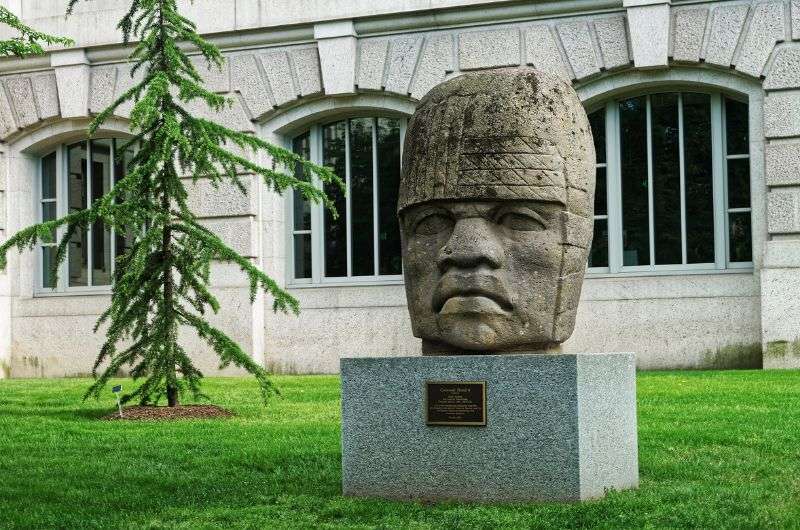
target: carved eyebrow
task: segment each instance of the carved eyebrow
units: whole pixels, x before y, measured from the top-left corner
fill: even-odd
[[[404,222],[413,229],[423,220],[432,215],[441,215],[447,217],[452,217],[452,213],[441,207],[433,205],[427,205],[423,207],[410,212],[404,215]]]
[[[547,226],[547,224],[541,215],[529,206],[517,204],[513,204],[509,205],[499,205],[492,213],[492,218],[496,220],[505,213],[518,213],[528,215],[544,226]]]

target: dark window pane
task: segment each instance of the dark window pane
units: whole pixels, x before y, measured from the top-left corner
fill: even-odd
[[[42,287],[51,289],[56,287],[55,269],[55,258],[57,250],[56,246],[45,246],[41,248],[42,254]]]
[[[606,163],[606,138],[605,115],[605,107],[589,115],[589,119],[595,146],[597,163]]]
[[[116,259],[123,255],[128,250],[133,247],[134,241],[134,235],[133,231],[129,229],[124,234],[116,233]]]
[[[333,200],[339,218],[334,219],[332,214],[329,210],[325,209],[325,232],[324,236],[325,254],[325,276],[330,277],[342,277],[347,276],[347,245],[346,222],[347,216],[345,196],[337,185],[325,184],[325,193]],[[346,174],[345,143],[346,133],[346,123],[342,121],[323,127],[323,165],[331,168],[344,181]]]
[[[311,207],[309,201],[305,200],[300,192],[293,190],[293,216],[294,230],[311,230]],[[299,155],[305,159],[310,159],[310,134],[306,133],[294,139],[293,144],[293,152]],[[308,176],[304,174],[303,166],[298,163],[295,172],[295,177],[301,180],[308,181]]]
[[[748,105],[725,97],[726,128],[727,155],[750,153],[749,152]]]
[[[42,204],[42,221],[50,221],[56,219],[57,211],[56,209],[57,207],[55,202],[47,202]]]
[[[678,94],[673,93],[651,95],[653,184],[654,232],[655,264],[682,264],[682,239],[681,216],[680,176],[678,109]]]
[[[95,222],[92,229],[92,284],[96,286],[111,285],[111,231],[105,228],[103,222]],[[109,192],[111,188],[111,170],[113,162],[112,157],[111,140],[93,140],[92,148],[91,200],[92,204]]]
[[[399,222],[396,214],[398,197],[401,162],[400,149],[400,121],[396,119],[379,118],[377,135],[378,161],[378,191],[379,225],[379,274],[384,275],[396,275],[402,272]]]
[[[749,212],[739,212],[730,214],[729,218],[730,250],[730,262],[748,262],[752,261],[751,221]]]
[[[620,125],[621,183],[622,188],[623,264],[629,266],[650,264],[649,251],[648,177],[647,168],[647,147],[646,102],[645,96],[626,100],[619,102]]]
[[[68,147],[68,211],[71,213],[87,208],[87,182],[88,178],[87,165],[87,144],[83,142]],[[88,235],[86,230],[77,230],[70,240],[68,261],[69,267],[69,286],[83,287],[88,285],[88,269],[89,265],[88,252]]]
[[[42,166],[41,199],[56,199],[57,187],[56,180],[57,176],[56,153],[52,153],[42,159]]]
[[[713,176],[712,172],[710,96],[703,94],[688,93],[683,95],[684,145],[687,256],[687,263],[713,263],[715,259],[714,250]]]
[[[750,197],[749,159],[732,159],[727,161],[728,167],[728,208],[748,208],[751,206]]]
[[[42,220],[43,222],[55,220],[57,217],[57,206],[56,202],[51,201],[42,203]],[[54,229],[51,233],[51,243],[56,243],[56,232]]]
[[[129,148],[122,152],[121,149],[127,142],[126,140],[114,140],[114,155],[115,159],[114,164],[114,183],[121,181],[129,172],[134,154],[133,148]],[[127,230],[123,233],[117,232],[115,236],[115,258],[118,258],[134,245],[134,235],[131,230]],[[118,202],[125,202],[119,197],[115,199]]]
[[[596,182],[594,214],[597,215],[607,215],[607,181],[606,177],[607,171],[605,167],[596,168]]]
[[[359,118],[350,120],[350,140],[351,180],[350,184],[351,208],[352,274],[356,276],[375,275],[374,250],[373,185],[373,118]]]
[[[294,277],[299,279],[312,277],[311,268],[311,234],[296,234],[294,237]]]
[[[608,256],[608,221],[605,219],[597,219],[594,223],[594,235],[591,249],[589,257],[589,267],[609,267]]]
[[[130,170],[134,153],[133,149],[129,147],[128,149],[121,153],[121,148],[128,142],[125,140],[114,140],[115,173],[114,178],[115,183],[120,181],[127,175]]]
[[[130,169],[133,158],[133,148],[129,148],[121,152],[122,147],[127,143],[127,140],[114,140],[114,185],[125,177]],[[133,247],[134,236],[132,230],[127,230],[123,233],[117,232],[115,237],[116,241],[114,249],[116,253],[114,257],[118,258],[127,252],[129,248]],[[124,200],[118,197],[117,202],[124,202]]]

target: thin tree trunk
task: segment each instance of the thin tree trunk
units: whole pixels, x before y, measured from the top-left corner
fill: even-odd
[[[179,394],[177,385],[171,383],[177,380],[174,361],[172,360],[173,346],[172,341],[176,339],[175,318],[173,309],[174,303],[174,281],[172,269],[171,224],[169,221],[164,228],[162,244],[162,254],[164,265],[164,306],[169,334],[168,356],[169,372],[166,388],[168,407],[179,407]],[[166,192],[162,190],[162,209],[169,212],[170,200]],[[168,173],[165,169],[164,181],[168,180]],[[165,184],[164,190],[168,189]]]
[[[169,407],[175,407],[180,406],[178,389],[175,385],[167,384],[167,399]]]

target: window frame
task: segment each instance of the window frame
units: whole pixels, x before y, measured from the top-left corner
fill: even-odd
[[[287,285],[293,288],[331,286],[376,285],[403,285],[403,273],[395,275],[380,275],[379,248],[379,210],[377,206],[378,199],[377,130],[373,124],[372,146],[373,182],[373,236],[374,268],[376,274],[364,276],[325,277],[325,216],[324,207],[320,204],[312,204],[310,208],[311,218],[311,278],[295,278],[295,256],[294,243],[295,235],[307,234],[309,230],[295,230],[293,213],[294,209],[294,192],[286,193],[285,205],[286,241],[286,269]],[[309,150],[312,161],[321,165],[323,158],[323,144],[322,139],[324,127],[340,121],[345,121],[345,156],[346,174],[342,176],[348,190],[351,182],[350,119],[369,118],[375,120],[383,117],[400,120],[400,158],[402,163],[408,116],[391,111],[385,112],[376,111],[367,113],[350,113],[321,120],[285,136],[284,146],[291,150],[294,139],[306,133],[309,133]],[[352,275],[351,222],[351,194],[347,193],[345,197],[347,213],[347,272]],[[321,183],[315,175],[312,182],[317,187],[322,187]]]
[[[83,139],[62,143],[53,149],[44,152],[37,158],[35,183],[33,187],[36,206],[36,223],[41,223],[43,218],[42,175],[44,159],[51,154],[56,153],[56,219],[67,215],[69,206],[67,196],[69,188],[69,173],[67,152],[69,147],[82,143],[86,143],[87,169],[87,200],[91,200],[92,165],[93,140],[111,140],[110,170],[111,188],[116,184],[116,158],[117,144],[128,140],[122,136],[99,136],[91,139]],[[54,288],[44,287],[44,262],[42,249],[45,245],[38,243],[35,248],[35,272],[34,295],[39,296],[63,296],[87,294],[91,295],[96,294],[103,295],[111,293],[116,265],[116,249],[117,241],[115,228],[110,228],[110,273],[111,282],[107,285],[91,285],[93,273],[92,266],[93,226],[88,226],[86,240],[88,244],[89,267],[87,273],[87,286],[69,286],[69,246],[66,258],[58,267],[58,282]],[[57,228],[55,246],[59,243],[66,231],[64,226]]]
[[[751,214],[751,243],[754,256],[755,250],[755,231],[752,217],[753,193],[752,137],[749,142],[747,155],[728,155],[726,147],[725,97],[748,105],[748,134],[751,135],[752,105],[747,96],[709,87],[694,87],[681,84],[677,86],[668,85],[618,93],[586,108],[587,115],[605,109],[606,162],[595,167],[605,166],[607,187],[607,215],[593,217],[593,221],[602,218],[607,218],[608,242],[608,267],[587,267],[587,277],[604,277],[753,272],[755,262],[730,262],[729,219],[731,213],[747,212]],[[712,170],[714,219],[714,263],[655,265],[654,254],[653,192],[651,115],[651,95],[669,93],[679,94],[679,127],[683,133],[683,94],[688,92],[707,94],[711,99]],[[651,265],[623,266],[623,245],[621,159],[619,117],[619,101],[640,96],[647,96],[648,201]],[[750,208],[728,208],[728,174],[727,161],[732,158],[747,158],[750,162]],[[680,134],[681,234],[683,261],[686,261],[686,224],[684,148],[684,135]]]

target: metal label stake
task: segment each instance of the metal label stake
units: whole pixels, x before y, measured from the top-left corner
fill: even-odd
[[[121,385],[117,385],[112,388],[112,392],[115,394],[117,401],[119,413],[120,418],[123,418],[123,411],[122,411],[120,395],[122,390],[122,386]]]

